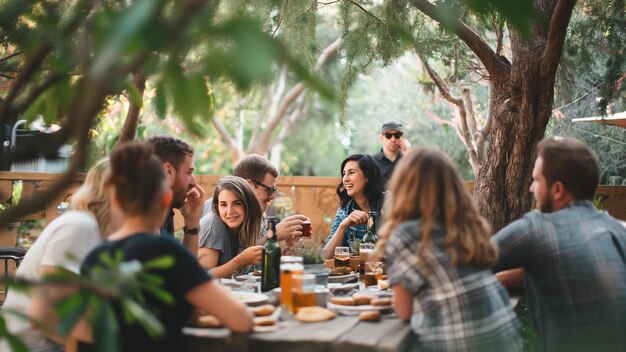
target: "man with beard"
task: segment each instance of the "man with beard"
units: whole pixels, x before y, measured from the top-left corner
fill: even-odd
[[[168,183],[173,192],[172,210],[160,230],[161,235],[174,236],[174,208],[179,209],[184,219],[182,243],[190,250],[193,255],[197,255],[199,224],[202,213],[205,192],[196,182],[194,175],[194,150],[190,145],[181,140],[167,136],[155,136],[147,140],[152,145],[155,153],[162,160]]]
[[[382,144],[382,148],[378,153],[371,155],[373,160],[380,172],[383,186],[387,189],[387,184],[394,170],[395,166],[405,153],[406,154],[410,150],[411,146],[410,142],[403,136],[403,127],[401,123],[397,121],[388,121],[383,124],[381,128],[381,133],[379,137]]]
[[[538,154],[532,175],[533,181],[530,190],[533,194],[539,211],[530,212],[501,230],[491,239],[499,246],[500,256],[493,272],[519,268],[523,269],[523,284],[531,316],[539,336],[542,351],[622,351],[626,343],[626,228],[607,213],[596,209],[592,202],[599,179],[599,169],[597,157],[584,143],[573,138],[552,136],[545,139],[538,144]],[[510,286],[510,276],[504,273],[502,283]]]

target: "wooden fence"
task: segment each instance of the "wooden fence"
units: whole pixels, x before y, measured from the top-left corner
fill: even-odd
[[[320,242],[329,234],[332,220],[338,207],[338,198],[335,191],[340,178],[328,177],[280,176],[277,181],[279,193],[269,213],[275,213],[282,217],[292,214],[301,214],[311,217],[314,235]],[[37,173],[0,172],[0,202],[5,202],[11,194],[12,185],[14,181],[23,180],[23,185],[22,197],[30,197],[34,193],[44,190],[60,175],[56,174]],[[626,186],[599,186],[597,194],[604,199],[604,208],[616,217],[626,221]],[[78,174],[74,185],[52,202],[46,206],[43,211],[31,215],[26,219],[36,219],[45,218],[47,224],[59,215],[56,208],[60,202],[67,200],[84,179],[85,174]],[[218,175],[198,175],[195,180],[207,191],[207,199],[211,197],[216,183],[222,176]],[[0,231],[0,246],[13,246],[15,239],[5,229]],[[177,229],[182,227],[182,219],[178,214],[176,224]],[[469,181],[467,185],[470,190],[473,185]]]

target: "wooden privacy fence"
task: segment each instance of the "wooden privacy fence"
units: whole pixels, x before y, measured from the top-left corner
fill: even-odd
[[[319,241],[324,240],[329,233],[332,220],[338,207],[338,198],[335,192],[339,179],[334,177],[280,176],[277,181],[279,192],[272,208],[267,212],[282,217],[293,214],[302,214],[310,217],[312,221],[314,237]],[[0,202],[6,202],[10,196],[12,187],[14,181],[23,180],[23,186],[22,197],[29,197],[38,192],[46,189],[60,174],[38,173],[0,172]],[[599,186],[597,194],[604,199],[604,208],[616,217],[626,221],[626,186]],[[26,219],[36,219],[45,218],[47,224],[59,215],[56,208],[59,203],[68,199],[84,179],[85,174],[78,174],[74,185],[45,207],[43,211],[31,215]],[[217,181],[224,176],[218,175],[197,175],[196,180],[205,190],[207,194],[207,199],[211,197]],[[13,246],[16,238],[5,228],[0,230],[0,246]],[[182,227],[182,219],[178,214],[176,225],[177,229]],[[473,185],[471,181],[466,184],[471,191]]]

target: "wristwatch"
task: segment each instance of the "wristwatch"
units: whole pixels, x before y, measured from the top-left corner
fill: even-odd
[[[183,233],[185,234],[192,235],[196,235],[199,233],[199,229],[196,227],[191,227],[183,226]]]

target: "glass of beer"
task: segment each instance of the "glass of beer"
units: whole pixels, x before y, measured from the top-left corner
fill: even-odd
[[[293,288],[292,295],[293,303],[292,301],[293,312],[296,313],[298,312],[300,308],[306,307],[315,306],[316,299],[315,294],[315,274],[297,274],[293,276]]]
[[[350,265],[350,254],[349,247],[337,247],[335,248],[334,257],[334,264],[335,268],[340,267],[349,267]]]
[[[365,268],[364,279],[363,279],[365,287],[376,286],[378,282],[378,280],[382,280],[383,274],[383,262],[365,262]]]
[[[371,253],[373,252],[374,248],[374,244],[372,243],[362,243],[360,244],[359,253],[359,277],[362,281],[364,278],[365,268],[365,264],[368,260]]]
[[[301,237],[307,238],[311,238],[312,234],[312,227],[310,218],[306,218],[308,219],[302,223],[302,230],[301,228],[302,233]]]
[[[302,274],[304,270],[303,261],[303,257],[289,256],[281,256],[280,261],[280,270],[281,306],[284,311],[293,312],[292,302],[293,276],[295,275]]]

